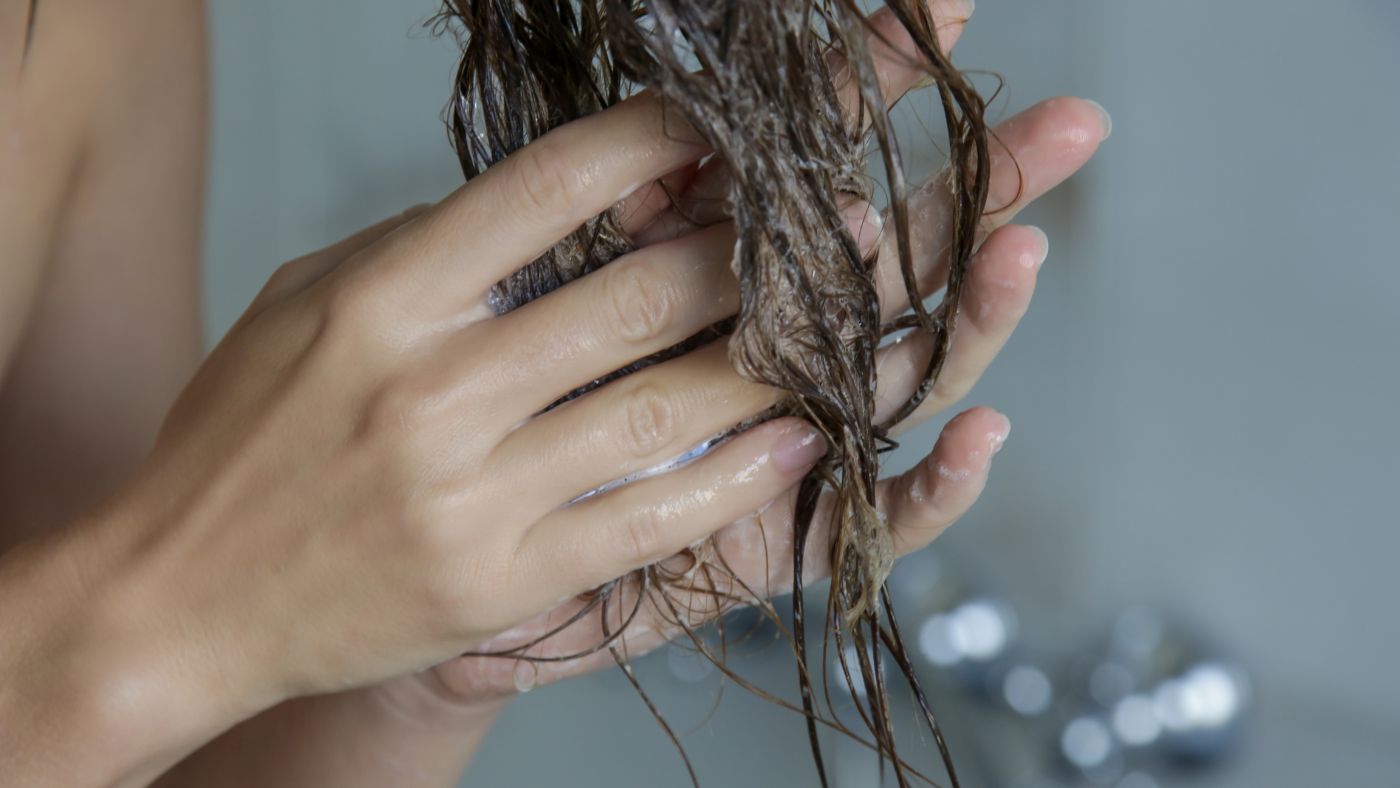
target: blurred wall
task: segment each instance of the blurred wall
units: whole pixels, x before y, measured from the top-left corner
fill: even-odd
[[[1068,93],[1097,97],[1114,114],[1115,132],[1091,167],[1025,218],[1048,229],[1053,248],[1032,313],[972,399],[1006,410],[1016,427],[984,500],[947,540],[991,556],[1018,598],[1034,601],[1028,628],[1069,648],[1127,604],[1150,602],[1181,612],[1254,671],[1259,684],[1259,731],[1229,785],[1400,785],[1400,614],[1400,522],[1394,499],[1400,447],[1400,240],[1400,5],[1391,0],[1132,3],[983,0],[957,56],[964,66],[999,71],[1008,83],[998,109],[1011,112],[1045,96]],[[437,199],[461,181],[438,118],[452,74],[453,48],[420,30],[432,2],[211,0],[216,74],[215,137],[206,257],[209,335],[220,335],[276,265],[419,201]],[[643,709],[615,676],[604,675],[531,695],[511,711],[468,777],[466,785],[669,785],[684,775]],[[801,722],[730,691],[721,711],[688,740],[708,785],[806,784]],[[704,698],[662,688],[682,718],[703,724]],[[787,682],[782,655],[758,655],[745,663],[759,675]],[[936,425],[912,437],[891,467],[901,469],[932,442]]]

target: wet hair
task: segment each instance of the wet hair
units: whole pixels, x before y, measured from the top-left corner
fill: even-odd
[[[726,336],[731,361],[741,376],[787,392],[783,404],[735,428],[785,414],[804,417],[825,435],[830,449],[797,489],[792,556],[794,612],[788,637],[796,651],[801,698],[818,775],[827,784],[817,731],[825,725],[869,743],[903,786],[925,777],[896,753],[882,652],[888,654],[912,689],[953,785],[958,784],[952,761],[909,657],[885,584],[895,554],[890,527],[875,509],[880,453],[896,446],[888,430],[911,414],[927,396],[947,357],[961,289],[988,192],[988,135],[983,98],[940,48],[926,0],[886,0],[885,5],[908,34],[927,82],[937,92],[947,133],[950,229],[943,302],[931,310],[919,294],[912,260],[908,192],[898,143],[867,40],[875,32],[854,0],[447,0],[437,23],[459,33],[463,52],[447,114],[450,135],[468,180],[562,123],[605,109],[642,88],[661,96],[668,116],[698,132],[730,175],[726,205],[738,238],[733,263],[741,291],[739,314],[682,343],[573,392],[570,398],[622,375]],[[607,647],[626,668],[624,628],[644,603],[654,605],[729,676],[750,689],[694,631],[692,614],[675,600],[706,588],[715,596],[714,615],[740,603],[772,608],[732,573],[713,544],[688,552],[682,572],[664,562],[596,590],[566,626],[601,608],[604,640],[587,654]],[[832,578],[822,636],[833,638],[839,671],[848,685],[867,688],[855,698],[868,738],[837,723],[826,688],[826,712],[819,711],[816,685],[806,668],[807,640],[802,592],[803,558],[819,506],[831,517],[829,553]],[[490,303],[502,313],[605,265],[634,248],[613,209],[595,218],[493,290]],[[842,205],[873,195],[866,155],[879,154],[887,190],[889,227],[912,312],[883,323],[873,278],[874,258],[863,254],[843,219]],[[933,338],[921,383],[891,419],[875,422],[875,353],[885,337],[909,329]],[[832,50],[843,52],[849,66],[834,76],[827,60]],[[859,96],[858,107],[843,110],[837,91],[843,87]],[[498,654],[528,660],[536,641]],[[609,604],[619,624],[610,627]]]

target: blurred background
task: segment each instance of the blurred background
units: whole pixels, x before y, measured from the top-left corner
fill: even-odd
[[[982,0],[955,58],[964,68],[994,71],[1007,80],[995,112],[1001,117],[1056,93],[1095,97],[1114,115],[1114,134],[1087,169],[1022,218],[1048,230],[1052,249],[1031,314],[971,399],[1009,413],[1016,427],[981,503],[927,553],[911,559],[896,578],[903,610],[968,786],[1400,786],[1400,520],[1396,503],[1400,418],[1400,4],[1394,0],[1181,2]],[[419,201],[436,200],[461,182],[439,118],[454,67],[454,47],[422,30],[433,0],[211,0],[217,94],[206,256],[209,337],[220,337],[276,265]],[[685,773],[671,748],[621,676],[607,672],[523,696],[491,734],[463,786],[684,785]],[[802,720],[729,686],[716,707],[719,677],[674,647],[645,658],[637,672],[684,740],[706,786],[814,785]],[[733,665],[762,686],[788,693],[795,681],[789,651],[760,632]],[[878,773],[859,750],[831,739],[834,778],[839,786],[880,785]],[[911,123],[904,136],[915,175],[934,170],[939,153],[926,132]],[[938,423],[913,434],[888,466],[901,471],[933,443]]]

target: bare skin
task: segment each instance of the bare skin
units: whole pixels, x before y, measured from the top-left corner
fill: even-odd
[[[0,785],[45,785],[179,785],[452,785],[513,688],[511,661],[453,656],[518,643],[575,610],[577,594],[713,534],[741,577],[754,588],[785,588],[783,572],[749,547],[763,538],[774,556],[788,550],[793,488],[823,449],[798,419],[760,425],[687,468],[563,508],[578,493],[660,461],[770,405],[778,393],[738,379],[717,345],[626,378],[540,417],[532,414],[572,387],[678,341],[737,307],[737,286],[727,270],[733,235],[720,215],[692,224],[723,186],[723,171],[692,169],[705,150],[663,131],[658,107],[645,96],[560,130],[447,198],[283,267],[204,364],[199,364],[197,265],[206,99],[202,10],[191,0],[45,0],[28,64],[17,59],[27,0],[0,0],[0,444]],[[1091,103],[1056,98],[1003,125],[991,204],[999,207],[1016,195],[1015,157],[1025,183],[1018,204],[990,216],[945,377],[916,419],[928,418],[963,398],[1026,310],[1046,248],[1043,233],[1005,224],[1018,209],[1084,165],[1108,129]],[[975,502],[1010,424],[997,412],[976,407],[951,421],[923,464],[882,484],[879,498],[904,551],[926,544]],[[646,186],[625,199],[630,230],[646,247],[605,270],[499,319],[483,307],[485,289],[642,181],[682,177],[691,183],[681,212]],[[880,399],[902,400],[927,349],[913,339],[882,352]],[[926,196],[923,284],[938,289],[939,190]],[[886,89],[897,97],[918,77],[895,53],[878,47],[887,65]],[[628,646],[636,654],[674,634],[656,620],[639,621]],[[588,622],[547,644],[555,654],[575,651],[598,638]],[[962,28],[960,2],[934,2],[949,46]],[[547,682],[611,664],[606,656],[565,663],[540,675]],[[882,270],[886,314],[903,311],[902,286]]]

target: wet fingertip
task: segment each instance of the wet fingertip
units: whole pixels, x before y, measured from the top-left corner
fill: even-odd
[[[1091,105],[1096,109],[1100,116],[1101,122],[1102,135],[1100,139],[1101,142],[1108,139],[1112,133],[1113,127],[1112,117],[1103,105],[1092,99],[1084,99],[1087,103]]]
[[[883,216],[874,206],[862,199],[843,207],[842,213],[848,229],[852,234],[863,254],[869,254],[875,250],[883,233]]]
[[[1044,230],[1035,226],[1028,226],[1027,229],[1037,237],[1037,246],[1033,252],[1022,256],[1021,262],[1024,267],[1034,269],[1039,269],[1048,257],[1049,249],[1049,238]]]
[[[778,439],[771,452],[774,464],[780,470],[787,473],[805,472],[826,453],[828,446],[824,436],[816,429],[804,423],[783,433]]]
[[[990,453],[995,454],[1001,450],[1009,437],[1011,430],[1011,423],[1008,417],[1003,414],[998,413],[996,419],[996,423],[991,431],[989,431],[987,436]]]
[[[966,463],[970,468],[986,470],[990,466],[993,455],[1001,451],[1011,432],[1011,423],[1008,417],[1001,413],[985,406],[978,406],[965,411],[950,421],[944,432],[966,420],[976,420],[961,431],[962,437],[954,451],[954,457],[959,449],[964,453],[962,461]]]

